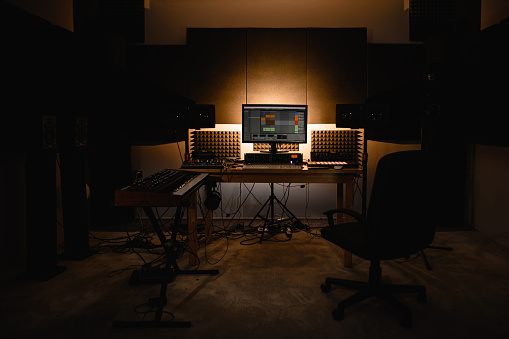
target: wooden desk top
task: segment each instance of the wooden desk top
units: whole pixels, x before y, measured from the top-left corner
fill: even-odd
[[[225,169],[181,169],[181,170],[202,172],[207,173],[213,178],[218,181],[225,182],[238,182],[261,183],[275,182],[282,183],[343,183],[352,180],[354,176],[362,173],[362,170],[358,168],[348,168],[339,170],[322,168],[314,168],[310,169],[305,165],[302,170],[288,169],[243,169],[240,164],[238,167],[232,167]]]

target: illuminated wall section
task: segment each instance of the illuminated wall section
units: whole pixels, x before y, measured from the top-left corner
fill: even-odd
[[[245,29],[188,29],[187,36],[187,96],[200,104],[214,104],[216,113],[216,123],[236,124],[241,123],[241,106],[246,100],[246,34]]]
[[[258,29],[247,29],[247,78],[246,83],[248,104],[264,103],[277,104],[306,104],[306,29]]]
[[[254,104],[258,103],[277,104],[309,104],[309,124],[335,124],[335,104],[340,103],[361,103],[365,101],[367,84],[367,64],[366,60],[367,38],[367,30],[363,28],[316,29],[312,28],[267,28],[205,29],[188,29],[187,46],[187,96],[201,104],[214,104],[216,108],[216,123],[227,124],[241,124],[241,103]]]
[[[335,29],[321,28],[308,28],[307,33],[307,103],[310,111],[309,124],[324,123],[335,124],[336,104],[347,104],[364,103],[367,91],[367,32],[365,28],[339,28]]]

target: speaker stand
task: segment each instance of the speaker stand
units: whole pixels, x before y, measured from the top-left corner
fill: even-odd
[[[182,216],[182,204],[177,207],[175,220],[171,232],[171,238],[167,239],[162,230],[159,221],[150,207],[144,207],[144,211],[151,223],[165,251],[166,261],[160,288],[159,296],[154,298],[149,298],[149,305],[157,308],[154,321],[114,321],[111,327],[118,328],[129,328],[168,327],[185,328],[191,326],[191,322],[186,321],[182,322],[171,321],[163,321],[162,318],[164,307],[167,303],[166,293],[168,284],[174,281],[175,277],[180,274],[191,275],[216,275],[220,272],[217,270],[181,270],[178,266],[176,259],[178,250],[176,244],[176,235],[177,231],[180,227]]]
[[[274,183],[270,183],[270,187],[271,193],[269,197],[248,225],[248,229],[254,221],[258,218],[264,219],[264,225],[263,225],[259,243],[262,243],[265,233],[265,228],[268,231],[289,220],[293,220],[297,224],[299,228],[303,228],[304,226],[300,220],[275,196],[274,191]],[[282,217],[285,212],[291,217],[285,219],[275,220],[274,213],[274,208],[276,202],[282,210]],[[260,214],[265,208],[266,206],[267,208],[265,217]],[[270,214],[270,220],[269,217],[269,212]]]

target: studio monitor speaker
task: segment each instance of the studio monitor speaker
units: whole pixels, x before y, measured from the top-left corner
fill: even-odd
[[[57,145],[57,135],[56,116],[42,116],[42,149],[55,149]]]
[[[78,147],[82,147],[87,146],[88,142],[88,122],[87,118],[76,117],[75,122],[75,145]]]
[[[203,128],[215,128],[215,105],[207,104],[197,104],[191,106],[188,123],[188,128],[192,129]]]
[[[365,138],[370,140],[394,142],[409,141],[415,141],[420,139],[420,125],[421,111],[418,105],[409,105],[402,103],[393,103],[389,104],[383,103],[369,103],[365,104],[336,104],[336,128],[351,128],[356,129],[361,128],[365,129]]]
[[[363,128],[366,126],[366,119],[365,104],[336,104],[336,128],[352,128],[354,129]]]
[[[64,271],[65,267],[57,266],[57,230],[56,207],[56,163],[55,152],[50,152],[40,149],[28,149],[25,154],[25,185],[26,245],[26,271],[21,277],[31,280],[48,280]]]
[[[89,203],[87,198],[88,176],[89,171],[88,148],[88,119],[83,117],[76,117],[71,115],[59,117],[59,150],[63,221],[64,227],[64,247],[66,259],[73,260],[80,260],[86,258],[91,254],[89,248]]]
[[[80,260],[86,258],[91,254],[89,248],[89,207],[87,187],[88,187],[88,159],[86,150],[77,148],[64,151],[60,155],[61,190],[64,231],[64,245],[66,259],[73,260]]]

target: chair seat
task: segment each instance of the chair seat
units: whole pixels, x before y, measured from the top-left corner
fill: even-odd
[[[431,243],[432,238],[427,239],[423,237],[418,236],[415,241],[409,241],[405,243],[401,241],[401,234],[393,235],[383,234],[373,241],[366,238],[365,225],[359,222],[348,223],[325,227],[321,229],[322,238],[366,260],[389,260],[406,257],[416,253]]]
[[[358,256],[369,260],[373,254],[365,240],[363,229],[363,225],[359,222],[354,222],[350,223],[345,223],[340,225],[328,226],[321,229],[321,236],[326,240],[350,252],[354,252]]]

